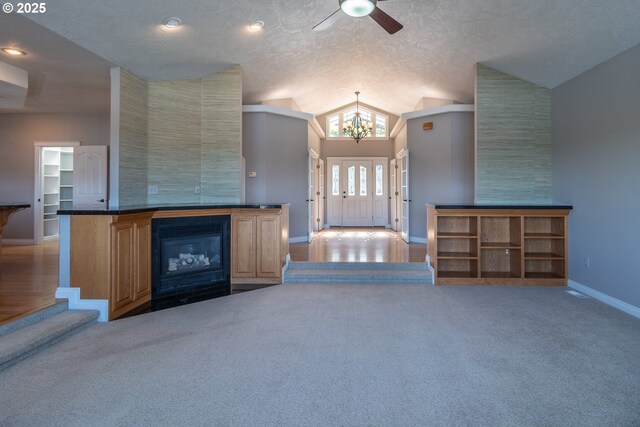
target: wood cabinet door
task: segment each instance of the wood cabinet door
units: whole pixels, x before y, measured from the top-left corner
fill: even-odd
[[[258,278],[279,278],[281,275],[280,250],[280,235],[281,231],[280,224],[280,218],[277,216],[258,216],[256,225],[257,231],[256,239],[257,245],[257,269],[256,274]]]
[[[112,242],[111,248],[112,270],[110,309],[112,313],[130,303],[134,300],[134,281],[135,267],[134,263],[135,249],[135,242],[134,223],[127,222],[125,223],[116,223],[112,224],[111,238]]]
[[[142,298],[149,299],[151,292],[151,220],[145,220],[140,222],[136,223],[135,232],[135,248],[136,252],[134,257],[135,263],[135,278],[134,299],[138,300]]]
[[[252,278],[256,277],[256,216],[234,216],[232,220],[232,278]]]

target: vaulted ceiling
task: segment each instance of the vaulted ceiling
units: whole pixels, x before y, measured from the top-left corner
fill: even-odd
[[[240,64],[244,71],[244,101],[249,104],[268,99],[293,98],[304,111],[319,114],[353,101],[353,92],[360,89],[362,101],[395,114],[410,111],[422,97],[451,98],[465,103],[473,100],[474,64],[480,62],[535,83],[552,88],[640,42],[640,0],[391,0],[379,3],[379,7],[404,24],[404,30],[390,36],[371,19],[343,17],[326,32],[314,32],[310,28],[337,9],[337,0],[60,0],[48,3],[46,14],[29,16],[33,20],[110,61],[150,80],[193,78],[213,73],[232,64]],[[180,17],[185,25],[174,31],[164,30],[159,24],[170,15]],[[262,32],[249,33],[245,27],[256,19],[266,22]]]

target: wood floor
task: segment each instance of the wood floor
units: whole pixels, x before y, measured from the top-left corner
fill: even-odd
[[[290,244],[291,261],[336,262],[424,262],[427,251],[427,246],[422,244],[408,244],[402,240],[398,234],[388,229],[366,227],[368,228],[334,228],[320,232],[311,243],[300,243]]]
[[[40,245],[15,246],[9,245],[3,245],[0,254],[0,324],[5,323],[23,315],[51,305],[55,302],[55,293],[58,283],[58,256],[59,252],[57,240]]]
[[[4,245],[0,253],[0,324],[5,323],[21,316],[53,304],[55,300],[55,293],[58,283],[58,241],[54,241],[39,245],[18,246]],[[289,245],[292,261],[339,262],[423,262],[426,255],[426,245],[418,244],[407,244],[394,232],[381,228],[337,228],[320,232],[312,243],[298,243]]]

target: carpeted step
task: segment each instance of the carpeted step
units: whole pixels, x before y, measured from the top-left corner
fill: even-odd
[[[299,266],[295,268],[286,270],[284,283],[378,283],[390,284],[394,283],[403,284],[423,284],[427,285],[433,283],[431,272],[424,266],[420,268],[409,269],[396,266],[370,268],[366,265],[358,267],[358,263],[346,263],[351,265],[351,267],[341,266],[321,266],[321,268],[303,268]],[[315,267],[311,265],[308,267]]]
[[[290,261],[288,267],[289,270],[301,269],[332,270],[343,269],[352,270],[423,270],[427,270],[427,264],[423,262],[397,263],[369,262],[312,262]]]
[[[0,337],[4,336],[53,316],[68,310],[68,299],[57,299],[54,304],[17,319],[9,322],[0,326]]]
[[[33,324],[26,326],[0,337],[0,371],[14,364],[76,332],[96,322],[100,312],[96,310],[67,310]]]

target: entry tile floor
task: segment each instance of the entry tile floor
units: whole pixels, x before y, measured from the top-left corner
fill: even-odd
[[[319,232],[311,243],[300,243],[290,244],[291,261],[335,262],[425,262],[427,248],[426,244],[406,243],[399,234],[389,229],[368,227],[358,228],[349,228],[345,227],[327,229]]]

